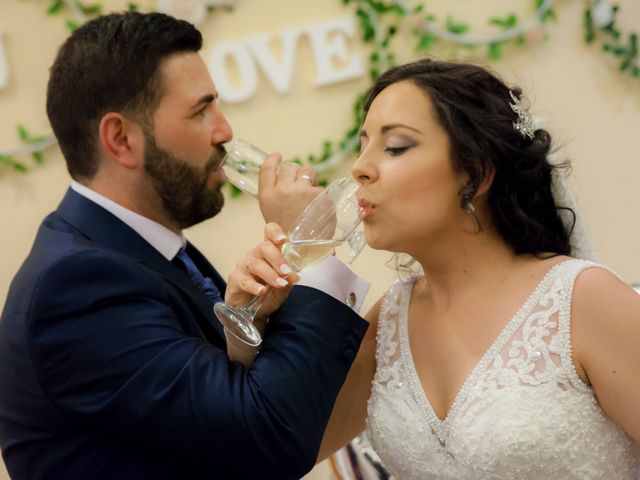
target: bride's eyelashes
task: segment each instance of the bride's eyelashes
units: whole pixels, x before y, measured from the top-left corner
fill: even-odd
[[[404,146],[395,147],[387,146],[384,151],[388,153],[392,156],[398,156],[404,153],[408,150],[414,146],[412,145],[408,145]]]

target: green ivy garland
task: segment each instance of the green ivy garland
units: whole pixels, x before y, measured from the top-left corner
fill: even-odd
[[[442,23],[422,5],[409,8],[404,0],[341,0],[344,5],[353,5],[364,43],[373,47],[369,59],[369,77],[372,82],[383,72],[395,63],[395,57],[389,44],[398,31],[400,22],[414,16],[418,20],[412,32],[416,39],[416,51],[426,53],[432,50],[437,44],[448,43],[470,49],[485,48],[489,59],[496,61],[503,57],[503,47],[510,42],[521,46],[527,43],[527,32],[555,19],[554,0],[534,0],[534,14],[530,19],[522,20],[515,14],[509,13],[502,17],[493,17],[488,20],[489,25],[498,29],[499,33],[485,37],[472,36],[469,24],[448,17]],[[618,5],[610,5],[604,0],[588,0],[584,15],[585,41],[590,44],[600,40],[604,52],[620,60],[619,71],[635,78],[640,77],[640,54],[638,50],[638,34],[634,32],[624,35],[615,22],[620,10]],[[363,121],[363,107],[364,94],[359,94],[355,99],[352,109],[352,125],[338,141],[324,141],[320,154],[310,154],[306,158],[296,157],[293,161],[313,165],[321,176],[358,150],[358,133]],[[30,168],[24,163],[15,158],[31,155],[37,164],[43,163],[43,151],[56,143],[53,136],[33,136],[22,126],[18,126],[18,135],[24,146],[12,151],[0,151],[0,164],[19,172],[25,172]],[[50,0],[46,14],[53,16],[68,8],[74,15],[76,20],[66,20],[67,27],[72,31],[88,19],[102,14],[104,9],[99,2],[88,3],[84,0]],[[129,11],[140,10],[136,3],[128,3]],[[228,7],[208,7],[209,11]]]

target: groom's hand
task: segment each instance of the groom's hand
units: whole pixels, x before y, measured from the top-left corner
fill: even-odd
[[[259,181],[259,192],[258,197],[262,214],[266,222],[278,223],[285,232],[290,228],[311,201],[322,191],[321,187],[316,186],[316,178],[315,171],[309,166],[301,166],[292,162],[282,162],[280,155],[269,155],[261,167]]]
[[[247,253],[245,257],[239,260],[236,264],[235,270],[230,274],[224,300],[234,306],[242,306],[249,302],[254,296],[264,297],[255,321],[260,322],[277,310],[287,297],[294,283],[299,280],[299,276],[291,271],[281,253],[281,246],[286,242],[286,237],[281,227],[274,223],[270,223],[265,226],[264,241]]]

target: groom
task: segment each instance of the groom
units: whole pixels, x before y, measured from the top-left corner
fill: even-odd
[[[229,478],[295,479],[312,469],[332,406],[366,329],[366,322],[338,299],[349,292],[326,294],[314,288],[296,286],[284,306],[270,320],[261,352],[250,371],[228,360],[223,332],[211,309],[225,292],[225,282],[199,251],[184,239],[181,230],[218,214],[223,204],[221,188],[225,180],[220,163],[233,132],[218,107],[216,89],[200,56],[201,34],[189,24],[161,14],[126,13],[104,16],[79,28],[62,46],[51,69],[46,109],[73,181],[59,208],[43,221],[30,253],[12,283],[0,321],[0,445],[9,474],[15,479],[84,478],[98,479]],[[289,165],[276,174],[277,159],[271,156],[261,180],[262,208],[267,220],[285,224],[296,215],[291,206],[318,192],[304,180],[306,170]],[[343,271],[331,271],[319,276],[330,283]],[[215,242],[232,240],[222,232]]]

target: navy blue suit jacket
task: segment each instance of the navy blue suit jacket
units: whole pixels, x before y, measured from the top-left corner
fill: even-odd
[[[282,308],[271,318],[261,352],[250,371],[227,359],[224,335],[207,298],[192,284],[188,276],[166,259],[124,223],[99,206],[70,190],[56,212],[44,219],[30,253],[12,283],[0,322],[0,446],[10,475],[16,479],[94,479],[229,478],[292,479],[301,477],[314,465],[320,442],[336,397],[368,325],[348,307],[315,289],[296,286]],[[225,283],[203,256],[190,244],[188,252],[202,271],[224,292]]]

